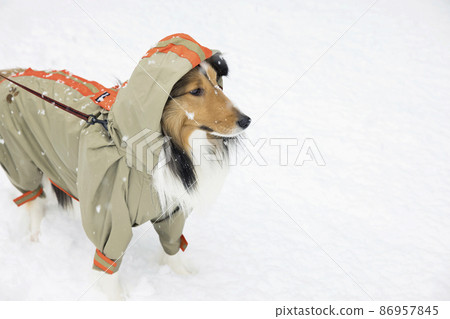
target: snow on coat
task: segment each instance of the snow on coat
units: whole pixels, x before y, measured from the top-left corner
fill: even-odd
[[[149,221],[153,223],[165,251],[171,255],[177,253],[183,240],[182,233],[186,215],[175,207],[167,212],[162,212],[156,191],[153,187],[151,171],[157,163],[163,142],[160,123],[163,109],[173,85],[191,69],[212,55],[212,51],[200,45],[187,34],[174,34],[163,39],[140,60],[127,83],[120,88],[106,88],[95,82],[85,80],[66,71],[37,71],[30,69],[13,76],[15,81],[76,109],[108,121],[108,132],[100,125],[90,125],[76,117],[46,102],[5,80],[0,83],[0,161],[13,185],[23,193],[16,203],[21,204],[38,196],[44,196],[41,186],[43,174],[69,195],[80,201],[83,227],[88,237],[97,248],[94,259],[94,267],[112,273],[118,270],[124,253],[132,237],[132,227]],[[150,136],[150,141],[141,142]],[[135,148],[144,147],[141,152]]]

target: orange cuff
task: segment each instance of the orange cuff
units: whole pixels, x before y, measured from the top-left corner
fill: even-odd
[[[100,250],[96,249],[96,252],[94,258],[94,269],[100,270],[105,272],[109,274],[112,274],[119,270],[119,264],[114,260],[112,260],[107,257],[100,252]]]
[[[43,189],[44,188],[40,187],[39,188],[33,191],[29,191],[25,193],[21,196],[13,200],[16,204],[18,206],[20,206],[30,201],[31,201],[40,196],[43,194]]]
[[[186,249],[188,245],[188,243],[185,237],[183,236],[185,235],[181,235],[180,240],[180,249],[184,252]]]

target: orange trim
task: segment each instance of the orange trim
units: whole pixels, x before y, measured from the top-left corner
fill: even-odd
[[[38,197],[42,194],[43,190],[42,187],[37,194],[25,202],[24,203],[31,201]]]
[[[54,182],[50,179],[49,179],[52,184],[59,189],[69,196],[73,199],[77,201],[79,201],[78,199],[69,193],[59,186]]]
[[[28,76],[32,76],[44,79],[48,79],[62,83],[74,89],[84,96],[92,96],[91,99],[97,104],[103,108],[109,111],[112,105],[115,101],[117,94],[118,93],[106,88],[97,82],[95,81],[89,81],[81,77],[75,75],[66,70],[57,71],[55,70],[50,72],[40,71],[36,71],[29,68],[23,72],[10,76],[13,77]],[[109,92],[109,95],[99,102],[95,100],[105,92]],[[94,86],[99,92],[95,93],[85,84],[90,84]],[[77,79],[84,83],[80,83],[70,78],[71,77]],[[63,75],[56,72],[58,72],[62,73],[66,75]]]
[[[34,191],[30,191],[19,197],[15,199],[14,200],[14,201],[19,207],[24,204],[28,202],[33,200],[41,195],[43,191],[43,188],[40,188],[39,192],[34,196],[26,201],[23,202],[19,204],[18,205],[16,201],[18,201],[22,198],[32,193]]]
[[[212,53],[213,52],[209,49],[201,45],[195,40],[190,36],[186,34],[182,33],[178,33],[168,36],[161,40],[161,42],[164,41],[169,40],[173,38],[178,37],[192,42],[198,45],[204,53],[206,58],[207,58],[211,57]]]
[[[88,83],[92,85],[98,89],[100,91],[104,90],[105,88],[104,86],[95,81],[90,81],[83,78],[79,76],[73,74],[66,70],[63,70],[59,72],[62,72],[68,75],[69,76],[73,77],[85,83]]]
[[[19,197],[18,196],[15,200],[14,198],[14,202],[15,202],[27,196],[33,192],[34,191],[29,191],[25,193]]]
[[[199,58],[198,54],[184,46],[180,45],[175,45],[171,43],[166,46],[161,48],[162,47],[154,48],[150,49],[143,58],[147,58],[151,56],[155,53],[157,52],[164,53],[172,52],[183,58],[187,58],[194,68],[196,66],[201,62],[200,56]]]
[[[104,260],[104,261],[113,266],[116,267],[117,265],[116,263],[108,258],[104,255],[97,249],[96,248],[96,252],[98,256]]]
[[[84,96],[88,96],[94,94],[88,87],[77,82],[69,78],[69,74],[66,70],[60,71],[68,75],[66,76],[56,73],[49,73],[42,71],[35,71],[30,68],[22,73],[13,76],[13,77],[26,76],[34,76],[39,78],[52,80],[57,81],[71,87],[79,92]],[[54,72],[60,72],[58,71],[51,71]]]
[[[114,91],[112,87],[112,89],[107,89],[103,88],[102,90],[95,95],[91,97],[91,100],[106,110],[110,112],[111,108],[115,101],[117,96],[117,91]],[[96,101],[101,97],[102,97],[100,101]],[[104,94],[107,93],[109,94]]]
[[[188,245],[188,243],[185,237],[183,236],[185,235],[181,235],[180,240],[180,249],[184,252],[186,249]]]
[[[104,266],[94,259],[94,265],[98,267],[102,270],[109,274],[113,274],[113,271],[112,271]]]
[[[14,73],[8,76],[7,78],[20,76],[21,74],[22,76],[23,72],[17,72],[19,73]],[[7,81],[7,79],[3,78],[0,80],[0,84],[5,81]]]

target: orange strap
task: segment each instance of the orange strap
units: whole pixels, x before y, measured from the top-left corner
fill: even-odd
[[[77,201],[79,201],[78,199],[69,193],[65,190],[50,179],[48,180],[56,187],[62,191],[66,194],[73,199]]]
[[[160,48],[153,48],[149,50],[144,58],[149,57],[155,53],[157,52],[164,53],[172,52],[183,58],[185,58],[189,60],[193,67],[197,66],[202,61],[196,52],[190,50],[184,46],[180,45],[168,44],[167,46]]]
[[[186,34],[182,33],[176,33],[178,34],[173,34],[166,37],[161,40],[160,41],[160,42],[169,40],[176,37],[184,39],[192,42],[198,45],[205,55],[207,59],[208,58],[212,55],[212,51],[209,49],[201,45],[190,36]]]
[[[115,262],[108,258],[99,251],[101,250],[96,249],[96,252],[98,256],[109,264],[115,267],[118,265]]]
[[[112,105],[115,101],[117,94],[117,88],[107,88],[95,81],[89,81],[73,74],[66,70],[59,70],[61,71],[54,70],[49,72],[41,71],[37,71],[30,68],[22,72],[16,74],[10,77],[32,76],[44,79],[51,80],[64,84],[79,92],[82,95],[88,97],[98,105],[108,111],[110,111]]]
[[[113,271],[112,271],[106,267],[104,266],[96,260],[94,258],[94,265],[101,269],[102,270],[109,274],[113,274]]]
[[[188,245],[188,243],[185,237],[183,236],[185,235],[181,235],[180,240],[180,249],[184,252],[186,249]]]
[[[171,43],[163,47],[156,47],[149,50],[142,58],[146,58],[151,57],[155,52],[164,53],[172,52],[183,58],[186,58],[192,65],[193,68],[200,64],[201,60],[200,56],[194,51],[190,49],[183,45],[178,45]],[[173,38],[181,38],[185,40],[189,41],[198,45],[207,58],[211,57],[212,53],[210,49],[202,46],[191,37],[189,35],[181,33],[177,33],[179,34],[174,34],[169,36],[165,38],[160,41],[161,42],[169,40]]]
[[[94,265],[109,274],[112,274],[118,270],[118,266],[116,262],[110,259],[103,254],[102,253],[99,249],[96,249],[96,252],[94,256]]]
[[[18,206],[20,206],[26,203],[31,201],[40,196],[43,192],[43,189],[44,188],[40,187],[39,188],[33,191],[29,191],[20,196],[13,200],[16,204]]]

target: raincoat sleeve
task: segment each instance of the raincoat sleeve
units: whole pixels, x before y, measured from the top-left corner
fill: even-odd
[[[119,269],[122,257],[125,252],[132,237],[132,227],[133,223],[127,203],[128,191],[128,183],[126,177],[129,173],[129,169],[126,165],[124,158],[118,154],[116,148],[108,145],[108,137],[100,134],[86,134],[82,133],[80,138],[79,171],[77,184],[83,227],[88,237],[96,247],[94,258],[94,269],[101,270],[112,274]],[[85,129],[86,131],[95,130],[102,130],[102,126],[90,126]]]
[[[155,229],[159,236],[160,242],[165,252],[169,255],[173,255],[177,253],[180,248],[184,251],[187,246],[187,242],[182,234],[185,222],[187,216],[182,210],[177,207],[174,212],[167,216],[162,218],[152,220],[153,225]]]

